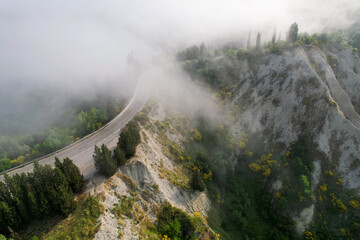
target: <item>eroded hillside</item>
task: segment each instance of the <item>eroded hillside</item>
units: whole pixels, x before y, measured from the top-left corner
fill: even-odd
[[[230,49],[221,54],[217,51],[209,51],[201,56],[183,62],[183,67],[195,81],[200,81],[216,91],[215,97],[227,107],[227,113],[234,120],[231,126],[234,142],[239,142],[239,148],[234,150],[232,160],[235,171],[240,172],[245,168],[262,175],[262,186],[272,199],[272,208],[277,208],[277,201],[281,202],[280,210],[282,216],[288,216],[294,221],[285,228],[292,228],[299,233],[305,232],[304,237],[317,236],[321,239],[331,236],[345,237],[358,236],[357,221],[349,216],[358,215],[360,183],[359,178],[360,167],[359,163],[360,118],[358,111],[360,77],[358,73],[360,61],[357,50],[347,48],[338,44],[312,46],[308,45],[288,46],[282,42],[276,52],[270,43],[267,49],[259,50]],[[324,222],[327,230],[321,229],[319,221]],[[266,154],[253,159],[253,154]],[[337,214],[339,219],[334,219]]]

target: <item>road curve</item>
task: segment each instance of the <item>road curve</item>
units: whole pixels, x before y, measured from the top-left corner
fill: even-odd
[[[37,160],[38,163],[42,165],[48,164],[53,166],[55,157],[57,157],[61,160],[68,157],[74,161],[86,179],[91,178],[96,171],[92,156],[95,144],[100,147],[103,143],[110,149],[115,147],[117,142],[120,130],[132,119],[143,106],[145,104],[147,97],[147,93],[142,85],[142,81],[140,80],[137,85],[132,98],[122,112],[118,115],[110,122],[102,128],[91,134],[85,137],[73,144],[51,154]],[[25,172],[29,172],[33,170],[33,163],[31,163],[20,167],[12,169],[6,172],[9,175],[19,174]],[[0,174],[0,181],[4,180],[4,175]]]

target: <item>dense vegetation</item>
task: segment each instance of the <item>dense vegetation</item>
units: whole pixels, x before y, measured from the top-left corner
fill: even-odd
[[[100,148],[95,146],[94,154],[93,156],[95,164],[96,169],[99,169],[101,173],[108,177],[112,176],[116,171],[118,167],[125,164],[129,158],[130,158],[135,154],[136,146],[140,143],[140,139],[139,128],[135,121],[130,121],[121,131],[117,145],[113,153],[103,144]]]
[[[286,215],[282,215],[274,205],[272,201],[273,196],[264,180],[268,180],[269,176],[277,176],[270,171],[274,172],[276,168],[276,163],[271,157],[262,154],[264,150],[255,146],[249,148],[245,150],[247,144],[251,139],[245,136],[237,144],[231,136],[228,128],[221,125],[214,129],[202,119],[198,124],[197,128],[201,134],[201,141],[193,143],[191,138],[186,146],[184,154],[188,154],[193,161],[189,161],[194,175],[202,177],[197,177],[198,181],[203,181],[206,185],[213,200],[213,204],[216,214],[208,219],[209,222],[215,230],[218,230],[225,239],[295,239],[292,229],[281,229],[278,225],[280,220],[283,224],[291,225],[292,221]],[[258,174],[252,171],[249,165],[258,159],[262,159],[267,162],[262,168],[262,174]],[[243,153],[239,155],[235,169],[232,169],[230,160],[231,152],[240,147]],[[197,184],[191,186],[197,190],[203,190],[197,188]],[[220,224],[215,222],[220,220]]]
[[[119,113],[122,105],[124,101],[113,98],[107,97],[98,97],[96,100],[80,102],[74,105],[72,110],[63,115],[61,119],[51,127],[33,132],[19,135],[0,136],[0,172],[10,168],[40,157],[60,149],[78,140],[82,137],[100,128]]]
[[[74,194],[81,191],[84,183],[84,179],[76,165],[69,159],[60,162],[57,158],[55,168],[52,168],[48,165],[43,166],[35,162],[33,172],[25,174],[9,176],[5,174],[5,181],[0,183],[0,211],[1,215],[0,222],[0,233],[7,235],[12,231],[16,231],[25,228],[31,221],[49,218],[59,215],[66,216],[75,209],[76,203],[74,200]]]
[[[243,134],[239,140],[232,139],[229,128],[219,123],[214,124],[210,119],[200,119],[194,127],[179,131],[188,135],[183,150],[178,146],[174,146],[173,156],[193,171],[192,188],[202,191],[206,186],[213,200],[213,207],[208,220],[212,228],[220,233],[226,239],[357,239],[360,235],[360,198],[353,192],[344,187],[333,166],[323,153],[317,150],[317,146],[311,139],[316,138],[307,129],[303,129],[303,134],[289,147],[279,144],[265,146],[261,135]],[[215,96],[219,103],[226,105],[224,115],[234,120],[247,108],[248,100],[246,94],[231,106],[228,105],[235,94],[240,69],[242,68],[241,61],[246,60],[250,69],[256,69],[260,64],[265,63],[266,56],[271,53],[278,54],[297,45],[331,48],[332,47],[349,48],[358,53],[356,44],[360,35],[342,32],[309,35],[300,34],[290,42],[283,41],[267,43],[260,49],[253,48],[245,49],[230,48],[216,49],[208,49],[200,54],[199,47],[194,46],[177,55],[184,69],[195,81],[200,81],[215,91]],[[298,215],[304,209],[311,209],[313,205],[315,213],[313,221],[302,236],[296,234],[296,225],[293,217]],[[321,160],[323,171],[319,183],[315,189],[312,174],[315,168],[314,159]],[[188,123],[181,118],[174,118],[161,123],[168,127],[168,121],[174,126],[182,125],[176,122],[180,120],[185,127]],[[279,182],[283,184],[278,188],[273,187]]]
[[[170,238],[175,240],[186,239],[195,239],[197,234],[198,235],[200,234],[197,231],[202,223],[202,221],[199,215],[192,217],[187,214],[181,210],[171,206],[170,204],[165,204],[162,208],[157,218],[156,225],[157,230],[162,236],[166,236]]]

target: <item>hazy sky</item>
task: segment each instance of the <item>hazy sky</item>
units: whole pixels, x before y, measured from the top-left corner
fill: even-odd
[[[106,1],[76,0],[78,1],[1,0],[0,5],[0,81],[19,79],[30,81],[40,80],[69,83],[62,86],[71,87],[75,82],[101,81],[118,77],[124,68],[124,62],[128,54],[132,52],[137,59],[151,59],[152,56],[162,54],[190,44],[231,37],[239,39],[249,31],[262,31],[265,36],[272,33],[275,27],[282,32],[284,37],[288,26],[295,21],[299,22],[300,31],[320,31],[326,27],[338,27],[351,24],[359,10],[360,0],[254,0],[250,1],[210,0],[134,0],[128,1],[118,0]]]
[[[315,32],[325,29],[348,26],[359,19],[360,0],[227,0],[96,0],[76,0],[70,1],[42,0],[0,0],[0,121],[7,121],[6,113],[16,118],[16,111],[22,111],[13,106],[22,106],[29,102],[25,97],[27,89],[46,93],[47,89],[59,89],[70,92],[89,93],[85,89],[93,84],[112,85],[109,81],[117,81],[119,87],[126,91],[132,80],[126,73],[126,58],[132,53],[135,58],[144,63],[149,62],[153,57],[167,55],[171,56],[174,52],[187,46],[204,42],[208,44],[219,40],[228,39],[233,41],[244,42],[250,30],[254,37],[258,30],[263,34],[263,39],[269,39],[275,28],[282,33],[283,39],[290,24],[296,21],[301,31]],[[48,91],[50,96],[58,93]],[[30,115],[33,111],[26,106]]]

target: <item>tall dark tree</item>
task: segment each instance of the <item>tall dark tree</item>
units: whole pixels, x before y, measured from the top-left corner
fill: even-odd
[[[94,160],[95,168],[99,170],[101,169],[102,163],[102,154],[100,148],[95,145],[94,150],[93,158]]]
[[[251,32],[249,31],[247,43],[247,49],[250,49],[251,45]]]
[[[39,208],[38,203],[36,198],[35,193],[31,187],[30,183],[28,186],[29,189],[28,192],[27,204],[28,202],[29,211],[32,217],[36,219],[39,219],[40,217],[39,212]]]
[[[5,183],[1,181],[0,182],[0,233],[7,234],[8,234],[9,228],[7,227],[16,228],[20,226],[21,226],[21,220],[17,211],[16,207],[16,203],[12,197],[10,192]],[[8,177],[6,173],[4,176]]]
[[[256,50],[260,50],[261,42],[261,34],[262,33],[258,32],[256,40]]]
[[[9,227],[12,227],[17,224],[15,223],[17,222],[16,213],[14,209],[10,207],[8,203],[3,201],[0,201],[0,233],[2,233],[6,235],[9,234]]]
[[[53,178],[54,172],[52,168],[48,165],[43,166],[35,162],[34,167],[33,173],[31,174],[32,178],[32,186],[35,191],[35,195],[38,202],[39,210],[38,217],[41,218],[52,215],[53,210],[54,208],[53,204],[56,199],[56,191],[54,191]]]
[[[111,151],[103,144],[101,147],[101,149],[96,146],[94,152],[93,156],[95,164],[96,169],[101,170],[99,171],[107,177],[113,176],[112,175],[116,172],[117,168],[117,164],[116,160],[112,157]]]
[[[125,153],[125,157],[128,158],[132,157],[135,153],[136,151],[136,147],[140,142],[140,136],[138,126],[136,122],[134,121],[130,121],[122,130],[120,134],[120,139],[119,137],[118,145]]]
[[[288,41],[292,43],[295,43],[297,41],[298,31],[298,26],[296,22],[294,22],[290,27],[288,35]]]
[[[274,44],[276,41],[276,28],[275,28],[272,38],[272,43]]]
[[[73,192],[74,193],[79,193],[82,189],[84,185],[84,177],[80,172],[79,168],[75,165],[71,159],[67,158],[65,158],[62,163],[60,161],[56,156],[55,159],[55,166],[58,167],[65,176],[69,185],[69,186]]]
[[[60,214],[67,215],[72,211],[73,211],[76,205],[75,201],[74,200],[74,196],[71,190],[68,185],[68,183],[65,176],[62,172],[57,166],[54,170],[54,176],[53,181],[54,187],[53,191],[56,196],[55,200],[53,204],[56,209]]]
[[[18,213],[21,219],[26,223],[30,221],[30,215],[27,208],[26,203],[27,194],[22,188],[23,183],[22,182],[27,180],[21,179],[27,176],[24,175],[26,174],[19,175],[17,174],[11,177],[7,175],[5,177],[4,175],[6,185],[10,192],[14,203]]]

